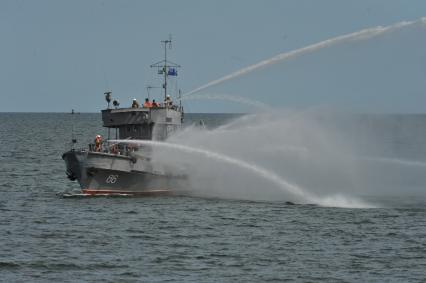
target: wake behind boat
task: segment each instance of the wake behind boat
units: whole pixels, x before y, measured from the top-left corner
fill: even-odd
[[[164,48],[164,60],[151,65],[163,79],[164,101],[159,103],[154,100],[150,101],[149,94],[142,106],[135,98],[130,108],[120,108],[117,100],[112,101],[114,108],[109,107],[113,96],[110,91],[105,92],[105,98],[108,104],[107,109],[102,110],[103,127],[108,128],[108,139],[104,142],[101,136],[97,135],[93,144],[89,144],[88,149],[74,149],[76,141],[73,137],[73,145],[72,149],[64,153],[62,157],[66,164],[66,174],[70,180],[79,182],[82,194],[91,195],[136,195],[169,194],[175,192],[174,188],[184,186],[186,178],[183,174],[178,174],[171,164],[154,164],[151,160],[152,149],[148,146],[140,147],[128,144],[110,142],[111,132],[115,133],[115,139],[163,140],[182,127],[183,119],[183,108],[181,104],[175,105],[168,91],[168,77],[177,77],[177,70],[180,66],[167,60],[167,48],[171,46],[172,41],[169,39],[162,41]]]

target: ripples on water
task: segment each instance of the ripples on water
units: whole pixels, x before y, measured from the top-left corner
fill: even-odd
[[[382,208],[366,209],[330,208],[306,205],[287,205],[281,202],[257,202],[180,197],[118,198],[60,198],[55,193],[77,188],[77,184],[66,180],[64,166],[60,156],[71,136],[70,114],[9,114],[1,113],[0,131],[1,159],[0,183],[3,193],[0,200],[0,279],[5,282],[24,281],[46,281],[65,282],[69,281],[136,282],[188,281],[196,282],[295,281],[396,281],[423,281],[426,277],[426,209],[424,200],[416,198],[396,199],[391,197],[379,200],[385,204]],[[83,114],[72,117],[83,135],[82,144],[88,143],[96,130],[104,134],[100,127],[100,115]],[[210,123],[220,123],[225,117],[208,116]]]

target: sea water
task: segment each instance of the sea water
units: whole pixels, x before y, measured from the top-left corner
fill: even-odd
[[[195,175],[192,185],[198,196],[131,198],[62,198],[57,193],[78,190],[78,184],[67,179],[61,153],[70,148],[73,135],[78,141],[77,147],[85,147],[98,133],[106,136],[99,114],[0,113],[0,185],[2,192],[0,203],[0,280],[6,282],[26,281],[151,282],[175,281],[194,282],[324,281],[349,282],[369,281],[420,282],[426,279],[426,200],[425,195],[426,115],[359,115],[340,117],[291,114],[279,118],[277,133],[266,127],[271,116],[259,117],[224,114],[187,114],[187,125],[203,119],[206,129],[188,128],[183,136],[176,135],[168,142],[215,152],[265,169],[319,197],[353,199],[374,205],[363,208],[336,207],[312,203],[288,205],[273,182],[259,178],[251,171],[185,152],[173,152],[178,158],[188,153],[187,160],[200,163],[196,170],[188,167]],[[259,141],[246,139],[255,137],[258,132]],[[163,157],[160,151],[157,156],[160,161]]]

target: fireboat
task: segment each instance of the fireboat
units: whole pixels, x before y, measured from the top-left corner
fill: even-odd
[[[89,144],[87,148],[75,149],[76,139],[72,138],[72,148],[64,153],[62,157],[66,165],[66,175],[72,181],[78,181],[83,195],[143,195],[174,194],[176,188],[185,186],[186,176],[175,171],[172,164],[158,164],[151,161],[152,148],[148,146],[138,146],[128,143],[118,143],[113,140],[148,140],[162,141],[183,127],[184,111],[178,96],[179,105],[174,104],[168,92],[168,80],[171,75],[177,77],[179,65],[168,60],[167,55],[167,49],[171,47],[172,39],[161,41],[164,48],[164,59],[149,66],[156,69],[158,75],[162,76],[163,83],[164,101],[160,103],[154,101],[150,102],[148,97],[142,106],[134,99],[130,108],[120,108],[118,101],[112,99],[112,92],[107,90],[104,94],[107,104],[107,109],[101,110],[103,126],[108,129],[108,138],[103,141],[101,136],[96,136],[94,143]],[[115,133],[115,139],[111,139],[111,132]],[[112,101],[113,107],[109,107]]]

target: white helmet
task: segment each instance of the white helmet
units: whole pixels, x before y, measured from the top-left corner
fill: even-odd
[[[134,98],[133,101],[136,101],[136,98]]]

